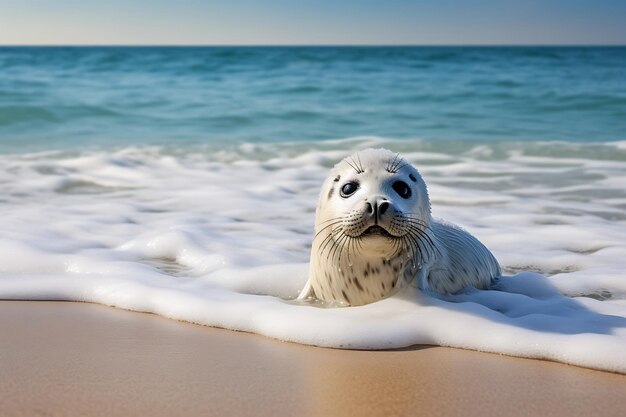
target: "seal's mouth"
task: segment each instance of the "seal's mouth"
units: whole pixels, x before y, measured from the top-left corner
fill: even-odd
[[[369,227],[360,235],[363,236],[381,236],[389,238],[395,237],[388,232],[382,227],[377,225],[374,225]]]

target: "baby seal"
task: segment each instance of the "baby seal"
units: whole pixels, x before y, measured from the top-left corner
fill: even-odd
[[[367,149],[344,159],[336,165],[322,187],[316,213],[315,235],[311,253],[309,277],[299,299],[314,299],[334,305],[362,305],[377,301],[390,295],[403,285],[413,282],[422,290],[440,293],[455,293],[469,286],[485,290],[501,273],[499,264],[487,248],[469,233],[453,225],[433,220],[427,188],[417,169],[395,153],[384,149]]]

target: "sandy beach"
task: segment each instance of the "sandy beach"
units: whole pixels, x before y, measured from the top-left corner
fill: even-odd
[[[279,415],[320,416],[324,415],[357,416],[385,415],[390,416],[414,415],[515,416],[551,415],[566,416],[619,416],[626,407],[626,376],[549,362],[439,347],[421,347],[391,351],[357,351],[326,349],[281,342],[260,336],[178,322],[149,314],[130,312],[94,304],[79,303],[2,301],[0,305],[0,415],[86,416],[147,415],[159,416],[176,415],[264,416]]]

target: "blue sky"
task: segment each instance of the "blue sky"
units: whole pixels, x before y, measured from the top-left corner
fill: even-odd
[[[438,0],[434,1],[406,0],[255,0],[222,0],[99,0],[0,0],[0,44],[205,44],[209,45],[256,44],[626,44],[626,0]]]

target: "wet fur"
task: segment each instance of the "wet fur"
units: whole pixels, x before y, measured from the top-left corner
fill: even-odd
[[[490,251],[474,237],[459,227],[432,219],[428,194],[425,183],[416,169],[397,154],[383,149],[367,149],[344,159],[336,165],[322,187],[316,213],[315,235],[312,247],[309,279],[299,299],[315,299],[334,305],[362,305],[387,297],[406,284],[414,282],[421,290],[442,293],[455,293],[467,287],[487,288],[500,273],[500,267]],[[366,209],[368,202],[372,205],[374,200],[387,202],[390,207],[374,221]],[[405,200],[393,191],[392,184],[396,181],[403,181],[411,187],[412,197]],[[340,189],[348,181],[359,182],[359,190],[347,199],[340,196]],[[383,230],[380,234],[364,234],[373,221],[379,222]]]

